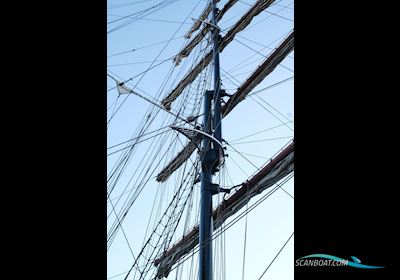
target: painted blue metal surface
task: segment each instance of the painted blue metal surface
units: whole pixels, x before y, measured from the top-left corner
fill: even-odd
[[[218,166],[220,154],[220,148],[215,145],[211,146],[211,140],[208,138],[204,138],[203,143],[201,156],[202,164],[201,187],[201,203],[199,233],[199,242],[200,246],[199,257],[199,280],[212,280],[212,218],[212,195],[216,193],[212,191],[212,176],[218,170]],[[204,114],[203,131],[208,134],[212,134],[220,143],[222,139],[221,130],[221,109],[220,86],[219,52],[218,48],[219,32],[216,19],[217,13],[216,1],[212,0],[212,23],[215,27],[213,29],[213,49],[214,71],[214,91],[206,91],[204,99]],[[213,101],[213,106],[210,105]]]

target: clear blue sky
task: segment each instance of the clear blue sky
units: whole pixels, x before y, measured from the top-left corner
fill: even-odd
[[[248,98],[242,102],[222,121],[223,138],[246,157],[247,161],[228,146],[228,157],[220,180],[227,185],[238,184],[244,181],[252,174],[261,166],[289,141],[293,134],[293,124],[288,122],[294,120],[293,101],[293,79]],[[158,54],[160,60],[170,58],[184,46],[187,40],[183,38],[172,40],[162,52],[166,42],[152,46],[146,46],[170,39],[177,30],[175,37],[183,37],[193,22],[191,18],[197,18],[208,2],[201,0],[179,0],[166,7],[133,22],[119,29],[113,29],[130,18],[108,24],[108,47],[108,73],[122,80],[126,80],[146,70]],[[239,33],[238,37],[220,54],[223,87],[231,94],[241,84],[272,50],[264,47],[275,48],[293,28],[293,0],[278,0],[276,5],[272,6],[255,18],[247,29]],[[288,194],[279,190],[248,214],[245,270],[244,279],[258,279],[294,230],[293,213],[294,201]],[[163,185],[151,178],[132,207],[123,224],[124,231],[133,252],[136,257],[142,246],[153,203],[161,204],[160,208],[165,209],[173,195],[183,171],[179,170]],[[108,127],[108,147],[130,139],[137,129],[142,127],[144,118],[152,105],[134,95],[122,95],[118,98],[116,88],[108,91],[108,119],[115,113]],[[170,131],[161,135],[163,143],[151,145],[153,138],[140,144],[111,195],[111,200],[121,194],[126,186],[128,190],[138,185],[143,175],[138,173],[148,165],[140,160],[152,158],[145,152],[159,147],[159,155],[173,146],[167,157],[171,159],[182,146],[179,142],[170,142],[175,134]],[[130,81],[129,87],[137,86],[138,93],[160,100],[165,97],[192,65],[193,59],[190,55],[174,71],[167,84],[163,86],[164,79],[173,65],[171,60]],[[225,280],[242,279],[245,217],[224,233]],[[120,230],[108,253],[108,278],[128,270],[134,261],[124,236]],[[162,2],[162,0],[108,0],[108,23],[122,16],[133,16],[139,11]],[[293,279],[293,237],[262,279]],[[293,76],[293,65],[294,51],[282,63],[284,67],[278,66],[253,92]],[[255,0],[238,1],[220,22],[221,29],[225,30],[235,23],[250,6]],[[147,131],[152,131],[169,124],[170,115],[160,111]],[[221,241],[220,237],[215,245],[216,270],[220,271]],[[108,171],[112,169],[121,152],[108,156]],[[194,190],[193,213],[198,209],[199,184]],[[293,178],[283,186],[287,192],[294,196]],[[198,279],[188,277],[189,260],[180,272],[183,279]],[[233,140],[276,126],[280,127],[237,141]],[[179,239],[185,230],[179,225],[175,239]],[[194,213],[188,223],[189,228],[196,223]],[[125,194],[116,207],[117,211],[129,194]],[[108,88],[114,88],[115,82],[108,78]],[[221,0],[217,6],[221,9],[227,0]],[[176,279],[174,270],[167,279]],[[173,111],[179,109],[176,101],[172,106]],[[110,224],[116,217],[111,213],[109,218]],[[124,279],[124,274],[111,279]],[[249,204],[249,207],[259,198],[255,197]],[[225,77],[226,71],[235,78]],[[163,158],[159,169],[166,165]],[[215,197],[215,205],[221,197]],[[190,15],[185,24],[180,24]],[[151,223],[157,219],[152,215]],[[108,204],[108,213],[112,211]],[[167,122],[162,124],[167,117]]]

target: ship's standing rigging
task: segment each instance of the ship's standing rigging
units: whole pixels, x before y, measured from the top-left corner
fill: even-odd
[[[213,1],[146,0],[129,2],[109,0],[108,49],[108,170],[108,231],[107,236],[109,279],[252,279],[263,278],[268,269],[281,265],[277,257],[293,236],[290,211],[280,210],[280,219],[289,218],[279,236],[269,236],[268,252],[263,255],[251,248],[256,243],[253,233],[263,227],[255,227],[250,215],[258,215],[257,220],[280,208],[280,204],[293,205],[293,118],[292,108],[293,94],[293,2],[284,0],[232,1],[215,1],[220,10],[213,15]],[[205,258],[213,269],[207,277],[199,277],[202,249],[199,245],[201,210],[199,203],[201,194],[201,175],[205,160],[204,146],[215,155],[221,165],[211,164],[207,167],[217,170],[214,183],[206,188],[210,191],[226,191],[212,196],[213,211],[207,211],[214,221],[209,226],[212,241],[204,243],[215,249],[211,257]],[[212,85],[221,86],[221,119],[224,118],[224,140],[218,130],[220,119],[209,122],[216,113],[208,114],[201,110],[209,104],[209,112],[214,112],[219,103]],[[215,49],[222,53],[221,68],[215,61]],[[280,24],[275,28],[258,28],[271,21]],[[281,227],[282,221],[269,227],[267,235]],[[265,94],[274,91],[284,96],[267,99]],[[126,34],[133,34],[144,41],[126,39]],[[234,240],[245,237],[240,250]],[[263,201],[272,201],[277,197],[281,197],[275,206]],[[221,71],[220,82],[215,73],[217,68]],[[245,232],[235,229],[241,222]],[[123,48],[125,41],[130,43],[129,47]],[[218,29],[221,36],[213,37]],[[286,264],[290,274],[291,262]]]

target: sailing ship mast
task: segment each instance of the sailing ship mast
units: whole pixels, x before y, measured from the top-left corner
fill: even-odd
[[[222,108],[222,117],[224,117],[231,112],[234,107],[245,98],[247,94],[251,92],[263,79],[265,79],[294,48],[294,31],[292,31],[285,39],[264,61],[246,80],[232,96],[228,100]],[[198,144],[195,140],[186,145],[178,154],[157,176],[157,181],[162,182],[164,181],[188,159],[195,150]]]
[[[218,184],[213,184],[212,179],[213,175],[218,171],[221,160],[220,157],[224,155],[220,153],[221,147],[209,138],[204,138],[201,154],[201,166],[202,170],[201,177],[200,217],[199,236],[199,244],[200,248],[199,257],[199,280],[212,280],[212,244],[211,240],[213,228],[212,225],[212,195],[219,193],[220,190]],[[220,84],[219,53],[219,30],[217,24],[217,13],[216,0],[211,0],[212,4],[212,25],[213,33],[212,37],[213,45],[214,75],[214,91],[206,91],[204,98],[204,112],[203,131],[215,137],[220,142],[222,141],[221,126],[221,107]]]
[[[201,153],[202,168],[201,183],[201,206],[200,223],[180,241],[154,262],[156,266],[160,265],[156,276],[160,278],[167,276],[172,266],[176,261],[195,247],[196,238],[199,240],[199,280],[212,280],[212,232],[219,226],[212,226],[212,221],[222,209],[226,211],[231,204],[237,203],[245,197],[249,200],[248,189],[254,187],[256,182],[246,183],[247,193],[244,187],[227,201],[220,205],[212,212],[212,195],[221,191],[218,185],[212,183],[212,175],[218,171],[218,166],[221,161],[218,147],[211,148],[211,142],[209,138],[204,138]],[[280,63],[294,48],[294,35],[293,31],[258,68],[229,99],[221,110],[219,55],[219,34],[218,21],[223,15],[217,16],[216,0],[211,0],[212,8],[212,24],[207,24],[192,42],[178,54],[175,60],[178,65],[181,58],[188,55],[193,47],[208,30],[212,29],[214,72],[214,91],[206,91],[204,98],[204,113],[203,130],[221,142],[221,118],[226,115]],[[293,171],[293,142],[270,163],[280,165],[285,162],[284,171],[274,175],[268,187]],[[172,101],[177,97],[190,77],[194,78],[199,70],[195,70],[185,77],[174,91],[164,99],[163,104],[168,110]],[[184,155],[188,158],[197,146],[198,141],[189,143],[178,156],[178,160],[174,160],[167,168],[174,166],[174,170],[187,159],[181,157]],[[255,15],[275,1],[258,1],[243,18],[250,22],[249,15]],[[247,25],[241,19],[222,41],[222,47],[227,45],[239,28],[243,28]],[[263,178],[268,174],[266,170],[270,171],[271,165],[267,165],[268,168],[261,171],[253,178]],[[170,174],[172,170],[164,170],[156,177],[160,181],[165,180],[161,174]],[[210,52],[204,61],[200,62],[198,66],[204,67],[204,63],[209,63]],[[228,9],[237,1],[229,1],[223,11]],[[220,224],[228,218],[227,214],[223,219],[220,219],[216,225]],[[214,110],[210,112],[212,100],[214,104]],[[201,18],[204,18],[204,12]],[[205,11],[209,10],[208,6]]]
[[[117,88],[120,94],[133,94],[150,103],[154,106],[167,112],[182,122],[181,126],[175,124],[169,127],[190,139],[180,152],[171,160],[165,166],[156,176],[156,182],[164,182],[180,167],[189,159],[195,150],[199,150],[198,158],[201,164],[201,176],[200,221],[178,241],[171,245],[172,236],[162,250],[159,244],[166,227],[161,232],[157,232],[157,227],[151,234],[134,260],[133,265],[124,279],[127,279],[132,269],[139,271],[141,280],[151,268],[148,264],[139,267],[140,259],[147,246],[159,250],[154,258],[151,254],[145,261],[156,266],[156,273],[152,279],[167,277],[174,265],[198,246],[199,260],[198,276],[200,280],[213,280],[212,244],[213,232],[221,226],[225,220],[239,211],[253,197],[276,184],[293,172],[294,150],[294,142],[290,143],[278,153],[252,176],[241,184],[229,189],[221,187],[213,182],[213,178],[221,169],[225,159],[223,143],[228,144],[222,137],[222,119],[227,115],[259,84],[285,59],[294,48],[294,34],[293,29],[285,38],[265,59],[258,67],[237,89],[233,94],[228,95],[221,87],[219,60],[219,55],[229,43],[233,41],[237,33],[245,29],[256,16],[273,4],[276,0],[258,0],[228,31],[222,38],[219,34],[218,22],[222,17],[238,0],[228,0],[220,12],[215,4],[220,0],[211,0],[185,37],[189,39],[196,30],[203,26],[197,34],[173,59],[176,66],[211,32],[212,50],[196,63],[169,94],[165,96],[161,102],[147,98],[134,88],[130,89],[125,82],[109,75],[117,84]],[[171,109],[172,104],[212,61],[213,63],[213,90],[205,91],[203,98],[203,113],[193,119],[187,118]],[[213,210],[212,196],[221,192],[229,193],[234,188],[234,192],[220,203]],[[203,121],[201,126],[196,125],[197,121],[192,121],[203,115]],[[162,221],[169,208],[166,209],[156,226],[163,225]],[[178,192],[169,206],[178,204]],[[119,219],[115,229],[121,227]],[[211,21],[207,20],[211,13]],[[187,124],[194,128],[186,128]],[[221,98],[230,97],[225,101]],[[193,184],[199,181],[197,177]],[[158,242],[152,242],[156,237]],[[195,165],[193,169],[197,175]],[[167,223],[171,220],[169,216]]]

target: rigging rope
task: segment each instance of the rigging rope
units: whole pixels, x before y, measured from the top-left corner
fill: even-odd
[[[144,9],[140,11],[136,12],[111,21],[107,22],[107,25],[120,21],[124,19],[128,19],[128,20],[107,31],[107,34],[109,34],[121,29],[121,28],[125,27],[139,19],[140,19],[153,13],[169,6],[174,3],[178,1],[179,0],[164,0],[164,1],[160,3],[149,8]],[[132,18],[130,18],[134,15],[138,15],[136,17]],[[187,20],[186,18],[185,21]]]
[[[245,270],[246,251],[247,237],[247,233],[248,211],[248,201],[246,204],[245,226],[244,241],[243,251],[243,255],[242,272],[242,280],[244,280]],[[247,190],[248,192],[248,189]]]
[[[294,20],[289,18],[284,17],[278,14],[278,12],[284,9],[293,4],[293,2],[292,2],[287,5],[288,6],[283,6],[283,8],[282,9],[275,13],[270,12],[267,10],[263,11],[268,14],[276,16],[283,19],[287,20],[291,22],[294,22]],[[252,5],[241,0],[238,1],[242,3],[243,3],[249,6],[250,6]]]
[[[176,231],[179,224],[179,221],[182,217],[185,206],[179,209],[182,209],[182,213],[179,219],[175,215],[172,219],[171,217],[171,222],[166,224],[165,226],[166,230],[166,234],[161,241],[161,245],[159,246],[152,241],[148,245],[146,252],[143,252],[143,258],[141,258],[141,260],[146,263],[144,265],[140,265],[139,261],[137,263],[137,270],[140,274],[140,279],[144,279],[151,269],[151,268],[152,267],[148,268],[150,263],[151,264],[152,262],[151,257],[156,250],[157,252],[156,248],[160,248],[158,249],[161,250],[164,248],[171,242],[173,234],[174,233],[170,233],[175,230]],[[178,113],[178,115],[180,115],[186,113],[186,112],[191,110],[193,112],[198,111],[199,113],[201,101],[201,94],[199,95],[200,90],[198,89],[206,87],[207,84],[204,82],[199,82],[196,86],[195,82],[194,82],[183,93],[182,99],[178,101],[180,101],[180,105],[176,107],[181,108]],[[152,132],[153,133],[163,129],[161,128],[151,132],[147,132],[147,130],[150,126],[151,122],[151,120],[147,120],[139,131],[139,134],[133,135],[134,138],[132,139],[116,145],[114,146],[113,147],[118,146],[132,141],[141,139],[143,136],[148,135],[152,135]],[[129,146],[122,149],[128,153],[123,153],[128,156],[126,157],[127,163],[129,158],[128,154],[131,155],[137,150],[132,149],[136,147],[137,146],[135,145],[128,151]],[[177,137],[172,141],[176,144],[170,145],[174,147],[171,147],[164,153],[171,153],[176,146],[178,141],[180,142],[182,140],[178,137]],[[143,189],[146,184],[146,179],[151,179],[147,177],[147,171],[137,187],[139,191],[139,186]],[[178,202],[176,203],[172,212],[168,213],[170,215],[175,214],[173,213],[178,214],[180,213],[178,207]],[[157,145],[160,141],[155,142],[153,140],[149,147],[149,150],[154,149],[154,145]],[[185,198],[187,198],[189,202],[194,197],[193,192],[190,192],[188,196]],[[222,226],[221,229],[221,233],[220,233],[213,238],[217,238],[220,235],[224,234],[225,232],[229,227],[225,230]],[[176,278],[178,278],[178,273],[181,277],[182,275],[183,270],[179,270],[179,268],[177,268],[176,274]],[[142,169],[142,172],[138,173],[140,174],[144,171],[148,164],[147,163],[143,165],[139,164],[139,165]],[[246,205],[246,230],[245,234],[247,234],[247,216],[248,210],[247,212],[248,205]],[[188,224],[186,223],[189,219],[190,214],[188,214],[187,214],[185,222],[185,224],[184,228],[186,228]],[[145,238],[146,240],[147,231],[150,227],[149,228],[150,222],[150,218],[148,223],[146,231]],[[163,87],[167,87],[167,82],[171,76],[170,75],[166,81],[164,85],[163,83]],[[182,264],[187,260],[180,259],[178,264]],[[192,259],[192,266],[194,258],[193,255],[195,250],[193,247],[193,253],[191,257]],[[244,276],[244,266],[245,262],[243,262],[243,272],[242,279]],[[152,107],[152,111],[156,111],[158,112],[160,111],[153,108]],[[186,165],[184,165],[183,170],[184,172],[186,169]],[[156,200],[157,196],[154,200],[153,207],[154,207]],[[119,198],[118,196],[119,199],[125,192],[125,189]],[[152,216],[153,212],[153,208],[152,209],[152,213],[151,211],[150,217]],[[163,190],[164,192],[165,188],[160,188],[162,192]],[[204,73],[204,77],[207,76],[207,73]],[[176,177],[178,181],[179,174],[178,176],[178,173]],[[185,199],[183,195],[182,195],[181,199]],[[114,175],[110,177],[115,179]],[[222,245],[222,236],[221,238],[221,247]],[[223,273],[223,269],[221,269],[221,274]],[[132,197],[128,200],[131,202]],[[129,273],[127,270],[128,274],[125,279],[128,277]],[[148,69],[143,73],[147,73]],[[146,130],[142,129],[146,126]],[[148,168],[152,167],[152,163]],[[124,214],[124,212],[120,212],[120,214]],[[221,266],[223,262],[221,258]],[[133,51],[128,51],[125,53],[131,52]],[[182,176],[185,175],[183,171]],[[134,179],[132,175],[131,180]],[[161,211],[161,207],[160,206],[159,211]],[[221,250],[221,257],[222,255],[222,248]],[[169,135],[168,138],[169,140],[169,137],[173,135]],[[286,192],[282,187],[281,189]],[[194,114],[195,116],[200,114]],[[167,139],[167,137],[166,137],[162,139]],[[165,143],[170,143],[166,141],[165,141]],[[166,159],[167,161],[167,157],[163,157]],[[147,169],[148,172],[151,169]],[[137,176],[141,178],[141,175]],[[219,177],[219,180],[221,180],[221,177]],[[176,184],[176,185],[178,189],[178,184]],[[217,260],[215,264],[218,264]],[[190,274],[192,272],[188,272],[190,276]],[[160,196],[160,202],[161,200],[161,196]],[[109,196],[108,198],[110,200],[111,200]],[[126,211],[125,215],[128,213]],[[124,219],[126,217],[124,216],[123,216]],[[155,62],[157,61],[153,61],[153,63]],[[117,104],[115,104],[114,109],[116,105]],[[181,143],[184,147],[183,143]],[[189,158],[190,160],[193,158]],[[137,195],[141,193],[139,192]],[[115,198],[113,200],[117,198],[115,196]],[[123,205],[123,207],[121,209],[125,207]],[[144,245],[146,244],[144,241]],[[200,48],[196,49],[199,50]],[[155,118],[154,116],[153,121]],[[150,175],[153,174],[152,172]],[[211,73],[211,71],[208,72]],[[113,148],[111,147],[109,149]],[[206,42],[201,42],[204,43]],[[172,76],[172,71],[171,74]],[[273,86],[272,84],[271,87]],[[136,88],[138,87],[133,87]],[[176,118],[175,121],[176,123]],[[141,142],[137,143],[138,144]],[[156,153],[157,155],[157,150]],[[150,177],[153,178],[155,177]],[[143,184],[141,183],[144,182]],[[110,202],[112,205],[111,201]],[[134,204],[130,205],[131,206]],[[122,227],[121,228],[123,231]],[[244,254],[245,256],[245,251]],[[197,261],[196,264],[197,266]],[[174,269],[177,267],[173,268]],[[155,276],[157,275],[152,275]],[[189,213],[189,209],[188,212]],[[139,259],[139,255],[138,258]]]
[[[290,240],[294,234],[294,232],[293,232],[281,248],[274,258],[259,278],[258,280],[262,279],[262,278],[267,271],[275,260],[279,255],[283,249],[284,249],[286,245]]]
[[[118,53],[112,54],[107,56],[107,58],[116,56],[121,55],[127,53],[133,52],[144,49],[158,45],[168,42],[170,40],[165,40],[157,42],[148,45],[136,48],[130,50],[124,51]],[[179,36],[171,39],[171,41],[177,40],[182,38],[185,36]],[[174,58],[172,57],[170,58],[167,59],[170,60]]]
[[[236,139],[232,140],[229,141],[230,145],[231,144],[237,141],[253,136],[257,135],[264,132],[268,131],[284,126],[286,124],[294,122],[292,121],[288,122],[284,124],[281,124],[265,129],[258,132],[253,133]]]
[[[253,210],[264,201],[268,198],[280,188],[293,177],[293,174],[291,174],[280,183],[276,183],[274,187],[262,197],[258,200],[251,206],[249,207],[247,211],[245,211],[237,216],[232,220],[226,224],[226,226],[224,230],[213,235],[212,239],[208,242],[211,242],[220,235],[224,232],[225,232],[244,217],[247,213],[249,213]],[[199,245],[198,244],[193,248],[193,252],[192,254],[188,256],[183,258],[182,263],[186,262],[188,259],[192,258],[194,254],[198,253],[200,249]],[[175,264],[175,266],[171,268],[171,271],[175,270],[177,267]]]
[[[141,76],[132,89],[133,90],[134,90],[142,79],[143,79],[147,72],[152,67],[154,63],[159,57],[163,52],[181,28],[184,25],[182,24],[181,24],[174,33],[161,50],[155,58],[151,64],[148,68]],[[128,94],[118,108],[116,112],[112,115],[107,123],[108,124],[126,101],[129,95]],[[199,0],[192,10],[189,13],[185,19],[184,22],[188,19],[197,6],[200,4],[201,0]],[[162,63],[164,62],[159,62]]]

